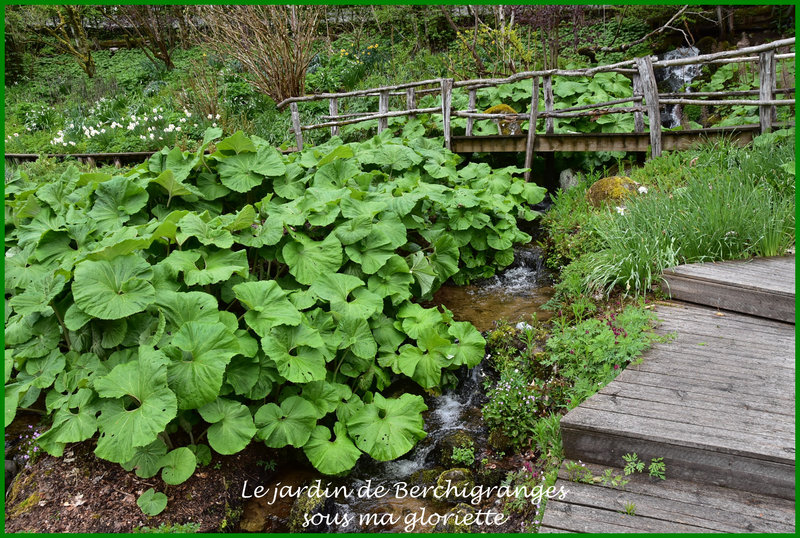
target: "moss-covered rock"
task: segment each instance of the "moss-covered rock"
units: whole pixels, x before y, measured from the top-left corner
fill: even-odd
[[[34,492],[21,502],[9,510],[7,515],[12,518],[19,516],[25,513],[31,509],[38,504],[41,499],[41,497],[38,491],[34,491]]]
[[[409,485],[416,486],[426,487],[435,485],[439,476],[444,470],[442,467],[436,467],[432,469],[422,469],[415,472],[409,477]]]
[[[594,207],[600,207],[605,204],[613,204],[618,205],[630,196],[636,193],[638,184],[628,177],[622,176],[611,176],[599,180],[590,186],[586,194],[587,201]]]
[[[504,452],[510,448],[512,444],[511,438],[507,436],[502,429],[496,428],[491,431],[491,432],[487,440],[489,447],[496,451],[500,451]]]
[[[521,134],[521,123],[517,120],[493,120],[498,126],[499,131],[501,135],[512,135]],[[489,108],[484,111],[485,114],[517,114],[518,112],[512,107],[506,104],[498,104],[500,105],[495,105]]]
[[[440,492],[445,492],[444,500],[452,502],[461,502],[470,500],[470,493],[474,487],[475,483],[471,471],[465,468],[454,468],[440,474],[437,480],[437,486]]]
[[[462,460],[457,461],[453,459],[454,449],[461,449],[472,450],[474,454],[475,441],[470,433],[464,430],[456,430],[444,436],[439,442],[435,450],[436,462],[444,467],[463,466],[474,463]]]
[[[310,518],[315,514],[328,512],[333,503],[333,499],[325,496],[307,495],[302,493],[295,501],[290,512],[288,525],[290,532],[296,533],[325,532],[329,530],[324,523],[319,526],[309,524],[306,528],[302,526],[306,520],[306,515]]]
[[[471,531],[472,525],[468,525],[463,523],[467,515],[476,513],[476,509],[471,505],[460,503],[447,512],[443,520],[434,527],[434,532],[445,533],[467,533]]]

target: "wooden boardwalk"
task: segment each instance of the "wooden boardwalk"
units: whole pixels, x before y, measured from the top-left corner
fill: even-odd
[[[564,417],[561,422],[566,458],[614,468],[620,475],[624,454],[636,452],[645,463],[662,456],[666,464],[666,482],[641,474],[623,489],[569,481],[563,472],[557,485],[571,491],[563,501],[550,501],[544,516],[541,532],[717,532],[790,532],[794,530],[795,446],[794,324],[782,320],[794,320],[794,256],[753,261],[681,266],[671,271],[668,280],[672,284],[674,274],[691,281],[693,288],[677,294],[700,305],[674,302],[658,306],[659,333],[675,335],[670,342],[657,344],[645,354],[643,364],[627,368],[615,380]],[[764,300],[765,289],[781,298],[791,292],[791,315],[778,305],[771,310]],[[734,308],[750,312],[757,304],[759,317],[716,308]],[[624,502],[635,503],[636,516],[624,514]],[[720,297],[732,296],[737,299],[720,305]]]

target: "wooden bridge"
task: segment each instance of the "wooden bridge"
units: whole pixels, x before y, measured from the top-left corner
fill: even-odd
[[[505,78],[456,81],[447,77],[350,92],[317,94],[287,99],[277,105],[279,109],[290,106],[296,146],[286,151],[303,150],[305,131],[329,128],[331,135],[337,135],[341,126],[376,120],[378,133],[388,129],[388,119],[426,114],[441,116],[445,147],[459,153],[484,152],[526,152],[525,167],[529,169],[535,153],[550,155],[557,151],[605,151],[648,152],[656,157],[664,150],[686,149],[699,140],[723,137],[747,144],[755,134],[771,130],[776,123],[776,106],[794,106],[796,100],[776,97],[794,93],[794,87],[777,88],[777,61],[794,59],[794,52],[778,53],[778,49],[794,47],[795,39],[789,38],[757,46],[688,58],[658,61],[648,57],[584,69],[521,72]],[[757,63],[759,71],[760,88],[756,90],[682,93],[657,93],[655,70],[670,66],[728,64]],[[661,126],[661,105],[729,106],[734,105],[755,106],[759,108],[759,125],[666,131]],[[607,72],[621,73],[631,78],[633,91],[631,97],[556,110],[553,89],[553,77],[588,77]],[[531,80],[531,102],[527,114],[485,114],[476,109],[478,91],[524,80]],[[634,131],[629,133],[578,133],[556,132],[555,120],[585,117],[595,118],[611,114],[633,114]],[[82,154],[55,154],[56,158],[74,158],[92,165],[101,162],[112,162],[118,166],[128,162],[139,162],[154,152]],[[475,122],[482,120],[523,123],[531,125],[526,134],[513,135],[477,136],[473,134]],[[329,101],[329,114],[322,117],[323,123],[302,125],[298,104],[320,100]],[[377,112],[339,113],[340,105],[345,99],[376,97],[378,101]],[[453,91],[467,91],[469,108],[459,111],[452,107]],[[439,105],[419,109],[419,96],[440,94]],[[5,154],[6,161],[18,163],[38,159],[37,154]],[[465,135],[453,135],[452,118],[466,118]],[[390,110],[391,98],[403,100],[406,105],[398,110]]]
[[[615,151],[650,152],[652,156],[659,156],[663,150],[684,149],[700,139],[724,137],[746,143],[757,133],[771,130],[776,120],[776,106],[794,106],[794,99],[776,99],[777,94],[794,94],[794,88],[777,88],[776,61],[795,57],[793,52],[778,54],[778,48],[794,46],[795,38],[789,38],[757,46],[688,58],[656,61],[647,57],[587,69],[534,71],[518,73],[507,78],[458,81],[451,79],[435,79],[357,91],[320,94],[287,99],[278,104],[278,109],[290,105],[297,148],[303,148],[303,132],[314,129],[329,128],[332,135],[338,135],[340,126],[376,120],[378,133],[388,128],[388,119],[426,114],[441,114],[445,146],[456,152],[526,152],[525,167],[530,168],[534,153],[562,151]],[[703,65],[754,62],[758,64],[760,85],[759,90],[658,94],[654,69],[682,65]],[[691,105],[708,106],[741,105],[759,107],[759,125],[676,131],[663,131],[661,124],[661,105]],[[621,73],[632,78],[633,95],[626,98],[556,110],[554,106],[553,77],[588,77],[607,72]],[[475,109],[479,90],[531,79],[531,101],[528,114],[484,114]],[[554,120],[560,118],[597,117],[610,114],[633,114],[634,133],[556,133]],[[474,121],[487,120],[530,123],[527,134],[512,136],[473,136]],[[302,126],[298,103],[329,100],[329,114],[323,123]],[[378,112],[338,113],[341,99],[378,97]],[[452,110],[452,94],[457,88],[468,91],[468,110]],[[426,94],[441,94],[440,106],[417,108],[417,97]],[[454,117],[467,119],[465,135],[453,136],[452,121]],[[406,107],[400,110],[390,110],[390,97],[404,97]]]
[[[674,334],[674,340],[656,345],[645,354],[641,365],[628,367],[612,382],[563,417],[561,423],[566,461],[555,485],[569,491],[563,500],[548,500],[540,532],[795,532],[795,260],[793,256],[730,262],[683,265],[666,272],[664,276],[674,301],[657,307],[660,334]],[[635,452],[646,463],[661,457],[666,464],[666,480],[649,477],[647,470],[622,488],[603,483],[601,479],[575,482],[574,466],[580,461],[597,478],[610,468],[613,475],[623,475],[623,455]]]

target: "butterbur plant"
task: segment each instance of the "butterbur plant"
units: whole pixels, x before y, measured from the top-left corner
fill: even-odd
[[[254,441],[276,448],[300,448],[319,471],[333,476],[350,470],[364,453],[382,462],[406,454],[424,436],[423,397],[411,394],[389,397],[383,392],[395,381],[408,377],[425,389],[437,389],[453,376],[448,371],[476,365],[484,355],[485,340],[470,323],[454,321],[448,309],[424,308],[412,300],[429,296],[446,280],[464,281],[489,274],[513,261],[513,244],[530,240],[515,223],[537,216],[530,206],[542,200],[543,190],[522,180],[515,168],[496,170],[475,163],[457,169],[459,157],[421,138],[394,138],[387,132],[364,143],[344,144],[338,139],[284,157],[260,138],[237,133],[220,141],[221,129],[209,129],[196,153],[166,148],[124,175],[79,172],[72,166],[56,181],[41,182],[19,171],[6,182],[6,240],[5,421],[8,426],[19,409],[43,401],[53,426],[39,437],[39,446],[59,457],[67,444],[96,439],[95,454],[145,478],[159,474],[168,485],[183,482],[216,454],[235,454]],[[169,435],[183,428],[192,444],[179,447]],[[213,141],[217,151],[204,154]]]

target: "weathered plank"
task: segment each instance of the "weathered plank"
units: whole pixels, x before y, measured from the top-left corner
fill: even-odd
[[[298,151],[302,151],[303,147],[303,138],[301,121],[300,119],[298,106],[296,102],[290,103],[291,117],[292,123],[297,145]]]
[[[759,101],[763,103],[759,107],[759,116],[761,129],[761,133],[765,133],[772,130],[773,121],[776,119],[776,113],[775,106],[764,102],[773,101],[774,91],[776,84],[776,62],[774,49],[760,53],[759,58],[759,78],[760,82],[759,93]]]
[[[382,91],[379,95],[379,108],[378,112],[383,115],[389,112],[389,91]],[[384,130],[388,128],[388,117],[385,116],[378,119],[377,132],[380,133]]]
[[[668,532],[670,523],[693,526],[695,532],[794,532],[794,507],[791,501],[758,495],[716,486],[691,482],[674,478],[667,467],[667,479],[662,481],[643,474],[635,474],[625,477],[629,481],[625,486],[616,488],[598,483],[587,484],[573,481],[566,470],[567,461],[559,471],[556,490],[562,489],[567,492],[564,499],[547,503],[540,532],[602,532],[608,524],[616,526],[613,530],[624,532],[654,530],[652,525],[660,525],[659,530]],[[584,467],[598,478],[608,469],[615,475],[623,475],[622,469],[583,463]],[[635,516],[622,515],[628,503],[635,507]],[[594,525],[590,524],[592,519],[598,522]]]
[[[547,75],[543,77],[543,93],[545,109],[546,114],[554,111],[554,98],[552,86],[552,76]],[[546,134],[554,134],[554,121],[551,115],[545,119],[545,130]]]
[[[795,298],[794,256],[786,256],[761,259],[699,264],[690,264],[674,267],[664,272],[665,287],[674,298],[724,309],[793,323],[795,315]]]
[[[335,98],[331,98],[329,101],[329,113],[332,118],[338,118],[338,100]],[[331,131],[331,136],[337,136],[339,133],[339,126],[335,125],[330,127]]]
[[[532,80],[532,94],[530,108],[529,127],[526,146],[524,167],[528,169],[525,173],[525,180],[530,181],[530,170],[532,163],[534,152],[534,147],[538,110],[539,78],[535,76]]]
[[[452,79],[442,79],[441,84],[442,100],[443,132],[445,148],[451,151],[452,147],[451,124],[451,105],[453,84],[454,80]]]
[[[562,424],[562,435],[566,457],[607,465],[617,465],[624,454],[635,452],[645,459],[663,457],[673,477],[702,483],[728,487],[759,494],[775,496],[787,499],[794,499],[794,462],[780,462],[764,460],[740,453],[731,454],[707,443],[704,448],[688,442],[681,442],[681,424],[654,420],[649,421],[650,428],[665,428],[664,436],[646,438],[637,431],[647,420],[631,421],[627,416],[618,416],[609,424],[604,424],[597,420],[584,421],[581,428]],[[698,428],[693,434],[694,440],[699,441],[709,438]],[[618,435],[630,423],[635,431]],[[592,418],[596,418],[599,413],[593,412]],[[749,448],[745,442],[740,444],[745,448]]]
[[[657,157],[661,155],[662,149],[660,108],[659,103],[658,91],[651,58],[648,56],[634,59],[639,73],[641,88],[644,97],[648,112],[649,132],[651,151],[652,157]]]

